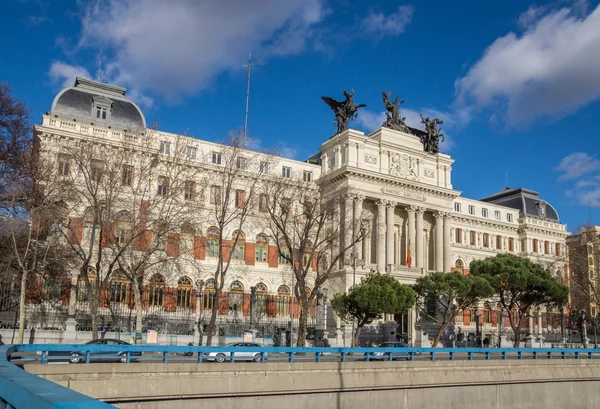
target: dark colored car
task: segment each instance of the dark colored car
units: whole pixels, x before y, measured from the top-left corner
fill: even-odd
[[[392,355],[392,360],[398,359],[402,359],[409,360],[411,355],[408,352],[385,352],[375,352],[370,355],[369,360],[389,360],[390,354]],[[411,345],[401,342],[385,342],[378,345],[377,348],[409,348]]]
[[[100,339],[96,340],[90,341],[84,345],[99,345],[111,347],[101,351],[96,351],[90,352],[90,361],[105,361],[113,357],[122,362],[126,362],[126,352],[122,351],[121,347],[123,346],[132,345],[124,341],[116,339]],[[86,353],[83,351],[52,351],[48,353],[51,356],[69,356],[68,362],[72,363],[85,362],[85,357]],[[130,352],[130,362],[136,357],[141,357],[142,353],[140,352]],[[113,356],[110,358],[107,356]]]

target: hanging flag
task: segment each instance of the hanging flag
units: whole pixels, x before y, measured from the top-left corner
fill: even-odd
[[[411,250],[410,241],[409,239],[407,251],[407,256],[406,263],[409,268],[411,267],[412,258],[411,257]]]

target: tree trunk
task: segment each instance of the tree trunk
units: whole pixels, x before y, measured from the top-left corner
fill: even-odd
[[[143,312],[142,307],[142,298],[140,289],[138,284],[134,281],[133,285],[134,289],[134,293],[136,310],[136,315],[135,338],[135,344],[142,343],[142,331],[143,323],[142,316]]]
[[[298,331],[298,336],[297,347],[304,347],[306,340],[308,312],[308,303],[302,302],[300,310],[299,322]],[[291,334],[292,338],[293,340],[293,334]],[[292,314],[293,317],[293,311]]]
[[[356,347],[358,346],[358,342],[361,331],[364,324],[357,324],[357,325],[354,335],[353,333],[354,338],[353,341],[354,347]]]
[[[451,320],[444,320],[441,325],[436,334],[432,345],[432,348],[435,348],[439,342],[441,337],[448,325],[450,321]]]
[[[221,292],[220,290],[215,292],[215,298],[212,305],[211,311],[211,315],[207,330],[207,334],[206,345],[211,347],[212,343],[213,334],[215,333],[217,315],[220,303],[220,298]]]
[[[19,308],[19,326],[18,337],[17,344],[23,344],[24,336],[25,325],[26,305],[26,285],[28,276],[28,272],[24,271],[22,276],[21,283],[20,293]]]
[[[518,348],[520,345],[520,335],[521,333],[520,326],[517,326],[519,327],[513,328],[513,330],[515,338],[513,345],[513,347]]]

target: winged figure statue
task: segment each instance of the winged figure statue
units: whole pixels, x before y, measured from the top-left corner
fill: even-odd
[[[344,90],[343,92],[346,99],[343,101],[338,101],[330,97],[326,96],[321,97],[326,104],[334,111],[336,128],[336,134],[343,131],[348,128],[349,121],[358,116],[358,109],[366,106],[366,104],[354,104],[353,99],[355,94],[351,94]]]
[[[422,142],[424,146],[425,151],[430,153],[435,154],[439,152],[439,143],[444,141],[444,135],[438,125],[444,124],[442,120],[438,118],[434,118],[433,120],[428,117],[424,118],[420,113],[421,119],[421,123],[425,124],[425,134],[422,138]]]
[[[405,123],[406,117],[400,116],[399,110],[399,106],[404,103],[404,100],[398,101],[399,97],[397,95],[393,101],[390,100],[391,91],[388,91],[388,93],[382,93],[382,99],[387,110],[386,115],[387,119],[381,126],[404,132],[409,133],[409,129]]]

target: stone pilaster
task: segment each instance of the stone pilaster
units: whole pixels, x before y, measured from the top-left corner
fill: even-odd
[[[437,272],[442,272],[444,268],[444,262],[443,257],[444,251],[443,250],[444,241],[443,222],[444,212],[436,212],[435,215],[435,267]]]
[[[394,242],[394,221],[395,208],[397,203],[392,201],[388,201],[387,206],[386,221],[387,219],[386,242],[386,267],[395,264],[394,249],[395,249]]]
[[[407,208],[408,216],[407,224],[408,230],[408,241],[407,245],[410,245],[411,255],[412,263],[411,261],[411,266],[414,266],[416,263],[416,241],[415,218],[415,214],[417,207],[415,206],[410,206]]]
[[[416,252],[416,266],[419,268],[423,268],[425,265],[424,238],[423,223],[423,219],[426,208],[422,207],[417,207],[416,212],[416,244],[415,248]]]
[[[363,207],[363,203],[365,198],[365,196],[361,194],[357,194],[354,198],[354,213],[353,211],[354,226],[357,228],[361,227],[361,220]],[[364,239],[356,243],[354,246],[356,256],[360,259],[363,259],[362,243]],[[355,236],[362,233],[359,231],[355,231]]]
[[[444,256],[443,254],[444,260],[444,272],[450,272],[452,266],[451,249],[451,223],[452,217],[450,213],[444,213],[444,236],[443,240],[444,240],[443,250]]]
[[[377,268],[379,272],[385,272],[385,251],[386,229],[385,216],[385,212],[387,201],[381,200],[377,202],[378,209],[377,220],[377,247],[376,251],[377,257]]]

